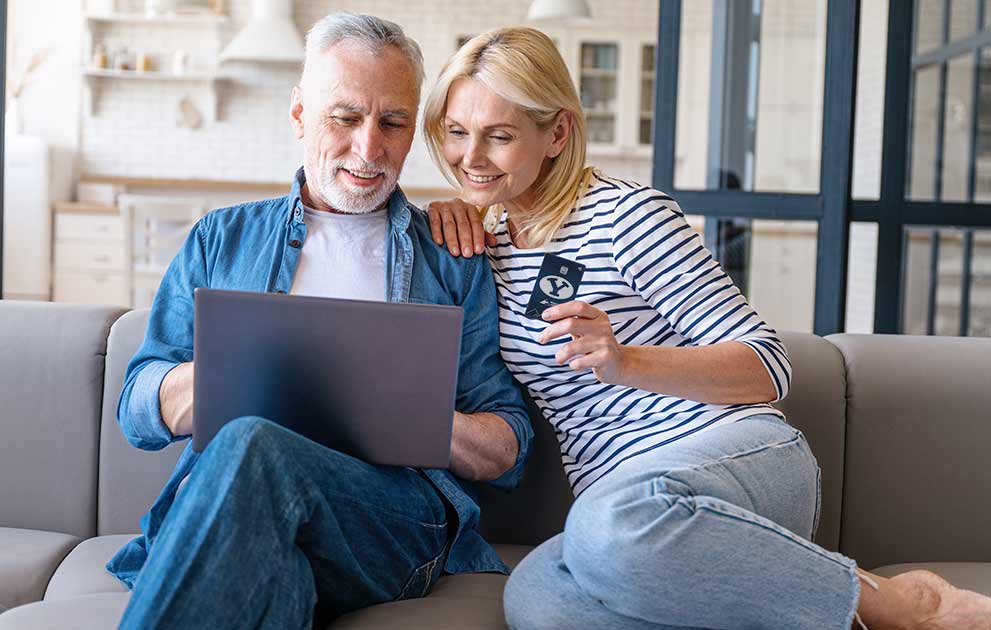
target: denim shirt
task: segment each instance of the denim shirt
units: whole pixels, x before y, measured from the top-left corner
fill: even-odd
[[[198,221],[166,272],[153,302],[143,343],[127,367],[117,411],[118,422],[127,441],[140,449],[157,450],[187,436],[173,436],[162,420],[159,405],[159,388],[166,373],[179,363],[193,360],[194,289],[198,287],[284,293],[290,290],[306,234],[300,195],[305,176],[300,168],[288,196],[215,210]],[[519,448],[515,465],[490,485],[509,490],[519,482],[533,434],[520,392],[499,356],[499,337],[495,288],[487,257],[455,258],[433,242],[425,216],[397,188],[388,201],[386,296],[391,302],[415,302],[462,306],[464,314],[455,409],[464,413],[492,412],[504,419],[515,433]],[[451,504],[459,520],[444,569],[450,573],[494,571],[508,573],[508,568],[478,532],[480,511],[472,484],[447,471],[430,469],[424,473]],[[182,480],[188,475],[199,456],[187,445],[165,487],[141,522],[142,535],[125,545],[107,564],[107,569],[132,588]]]

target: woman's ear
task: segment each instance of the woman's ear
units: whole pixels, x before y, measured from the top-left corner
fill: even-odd
[[[556,158],[564,149],[571,136],[574,119],[573,113],[569,111],[563,110],[559,112],[553,125],[553,139],[545,155],[549,158]]]

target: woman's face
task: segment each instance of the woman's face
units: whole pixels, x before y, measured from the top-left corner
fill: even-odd
[[[459,79],[452,84],[448,93],[443,144],[444,157],[454,170],[463,190],[462,197],[466,202],[479,206],[488,206],[503,203],[511,210],[517,207],[528,209],[528,201],[532,199],[533,189],[545,164],[560,153],[567,139],[567,130],[562,131],[558,122],[542,131],[521,107],[501,97],[480,82],[470,79]]]

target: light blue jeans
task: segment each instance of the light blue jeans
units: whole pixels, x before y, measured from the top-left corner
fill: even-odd
[[[854,561],[810,542],[818,522],[820,471],[803,435],[775,415],[760,415],[689,437],[627,462],[580,494],[569,513],[564,532],[540,545],[513,571],[505,590],[505,613],[513,629],[582,628],[640,630],[731,629],[850,630],[860,589]]]

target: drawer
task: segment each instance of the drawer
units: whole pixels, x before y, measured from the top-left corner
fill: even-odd
[[[124,269],[125,263],[124,245],[122,241],[91,242],[75,241],[57,241],[55,247],[55,269],[82,270],[112,270],[119,271]]]
[[[128,306],[130,301],[127,294],[125,276],[123,272],[73,271],[58,270],[54,277],[54,288],[53,299],[57,302],[66,302],[88,304],[98,304]]]
[[[101,214],[55,213],[55,240],[123,240],[124,236],[123,219],[118,215]]]

